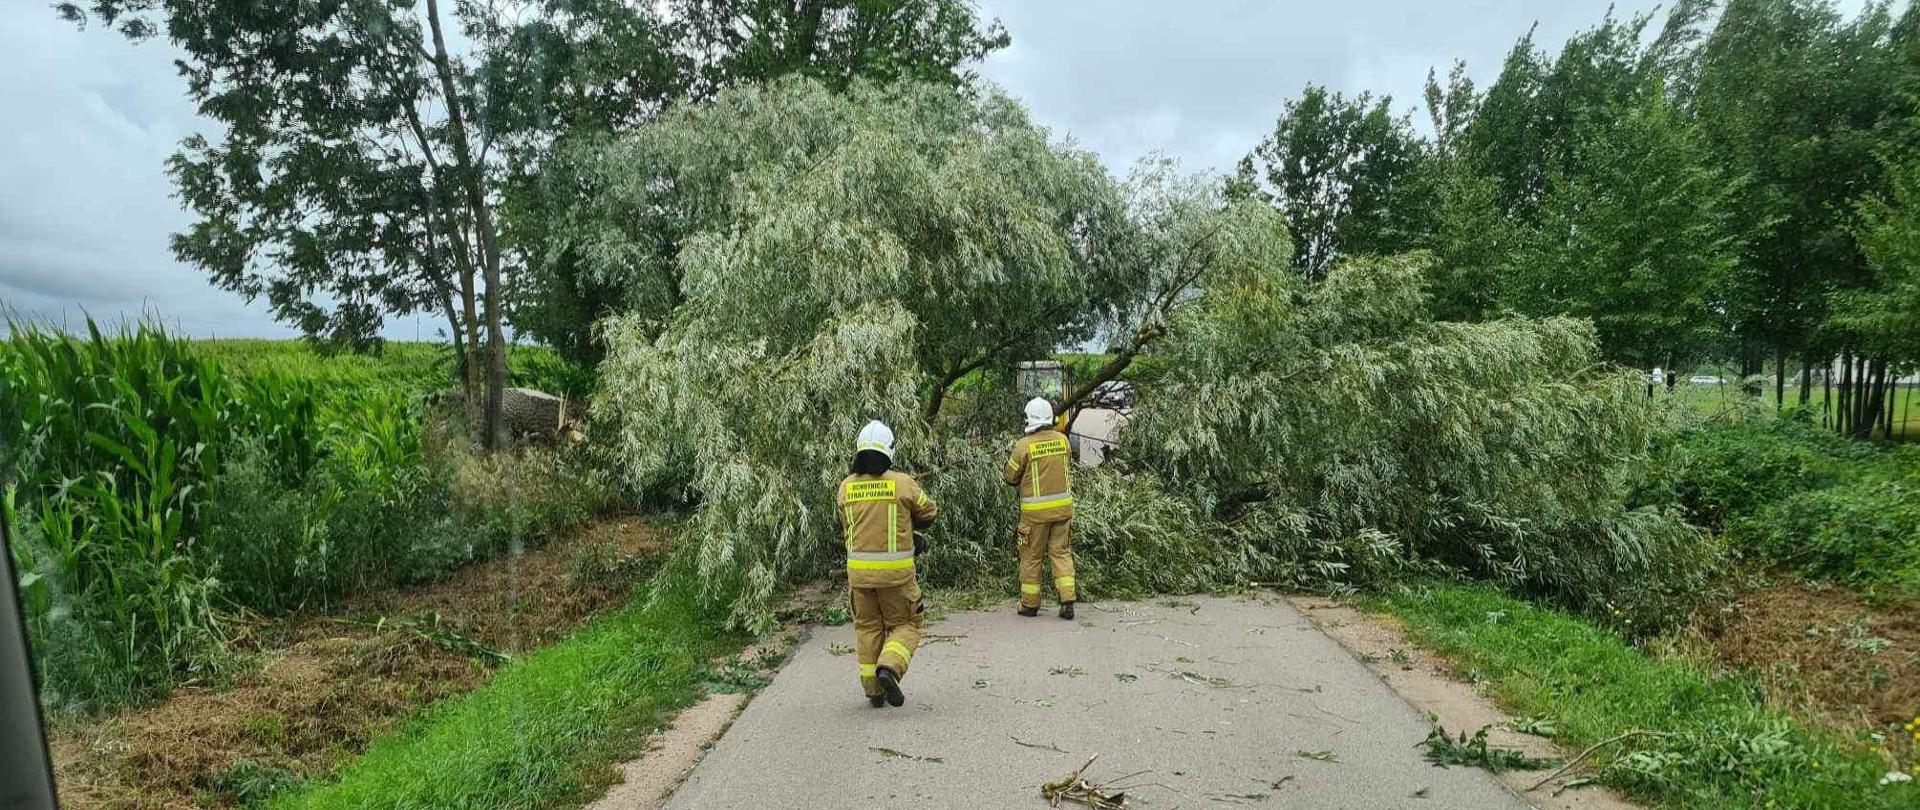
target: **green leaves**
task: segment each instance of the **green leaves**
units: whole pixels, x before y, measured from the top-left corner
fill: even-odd
[[[1292,259],[1304,278],[1317,282],[1336,260],[1346,255],[1398,253],[1410,249],[1424,228],[1419,222],[1425,214],[1415,192],[1426,145],[1414,135],[1408,117],[1392,115],[1390,97],[1375,99],[1367,92],[1351,100],[1320,85],[1308,85],[1298,100],[1288,100],[1274,130],[1241,163],[1236,183],[1241,188],[1269,200],[1285,215],[1288,227],[1298,242]]]
[[[1470,739],[1463,730],[1456,738],[1449,737],[1444,728],[1435,727],[1422,745],[1425,749],[1424,758],[1435,766],[1444,767],[1459,765],[1479,767],[1494,773],[1513,770],[1541,770],[1555,765],[1557,761],[1530,757],[1517,750],[1489,746],[1487,739],[1488,726],[1482,726]]]

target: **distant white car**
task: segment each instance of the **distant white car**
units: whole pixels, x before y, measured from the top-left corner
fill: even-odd
[[[1696,375],[1689,378],[1688,383],[1696,385],[1720,385],[1725,384],[1725,380],[1721,377],[1708,375]]]
[[[1116,380],[1104,382],[1096,387],[1090,398],[1094,407],[1121,410],[1131,409],[1135,403],[1134,391],[1130,383]]]

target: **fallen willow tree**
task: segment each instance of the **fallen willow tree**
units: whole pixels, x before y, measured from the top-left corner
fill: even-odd
[[[1591,328],[1575,320],[1433,323],[1419,286],[1418,257],[1350,261],[1311,287],[1290,271],[1288,233],[1269,207],[1225,199],[1217,182],[1148,163],[1126,185],[1113,181],[1091,156],[1049,139],[1012,100],[990,93],[919,87],[833,91],[801,80],[723,93],[710,103],[670,111],[639,132],[575,156],[565,170],[594,192],[570,217],[580,242],[567,250],[628,291],[629,309],[601,324],[608,352],[595,409],[631,489],[695,506],[686,537],[705,598],[743,626],[764,625],[775,588],[832,572],[840,555],[830,495],[858,426],[877,417],[896,427],[903,469],[920,477],[943,506],[921,573],[936,584],[1012,579],[1015,509],[997,474],[1018,423],[1011,365],[1101,333],[1116,344],[1105,365],[1076,391],[1125,374],[1142,383],[1144,404],[1115,465],[1076,477],[1079,576],[1092,594],[1195,590],[1252,581],[1345,587],[1420,569],[1490,577],[1580,603],[1653,606],[1704,577],[1704,540],[1667,510],[1626,508],[1626,475],[1645,450],[1652,416],[1625,372],[1598,364]]]

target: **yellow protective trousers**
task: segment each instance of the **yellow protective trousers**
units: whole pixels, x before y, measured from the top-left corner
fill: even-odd
[[[1043,577],[1042,558],[1050,562],[1057,594],[1061,603],[1077,601],[1077,594],[1070,534],[1071,518],[1063,520],[1039,523],[1023,519],[1019,525],[1019,576],[1021,584],[1020,602],[1023,607],[1034,608],[1040,606]]]
[[[877,668],[885,666],[901,679],[906,675],[910,661],[921,640],[923,632],[924,607],[918,582],[910,580],[904,585],[882,588],[851,588],[851,605],[862,688],[868,697],[883,694],[877,679]]]

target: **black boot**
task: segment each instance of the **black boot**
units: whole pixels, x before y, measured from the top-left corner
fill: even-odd
[[[884,699],[887,704],[894,707],[898,707],[904,705],[904,695],[899,685],[897,677],[891,669],[882,666],[877,672],[877,678],[884,692]]]
[[[1070,601],[1061,603],[1058,614],[1061,619],[1070,620],[1074,619],[1074,602]]]
[[[1018,614],[1025,617],[1032,617],[1037,616],[1038,611],[1038,607],[1032,607],[1022,606],[1017,611]]]
[[[883,693],[880,695],[871,695],[866,697],[871,707],[878,708],[884,705],[885,701],[885,697]]]

